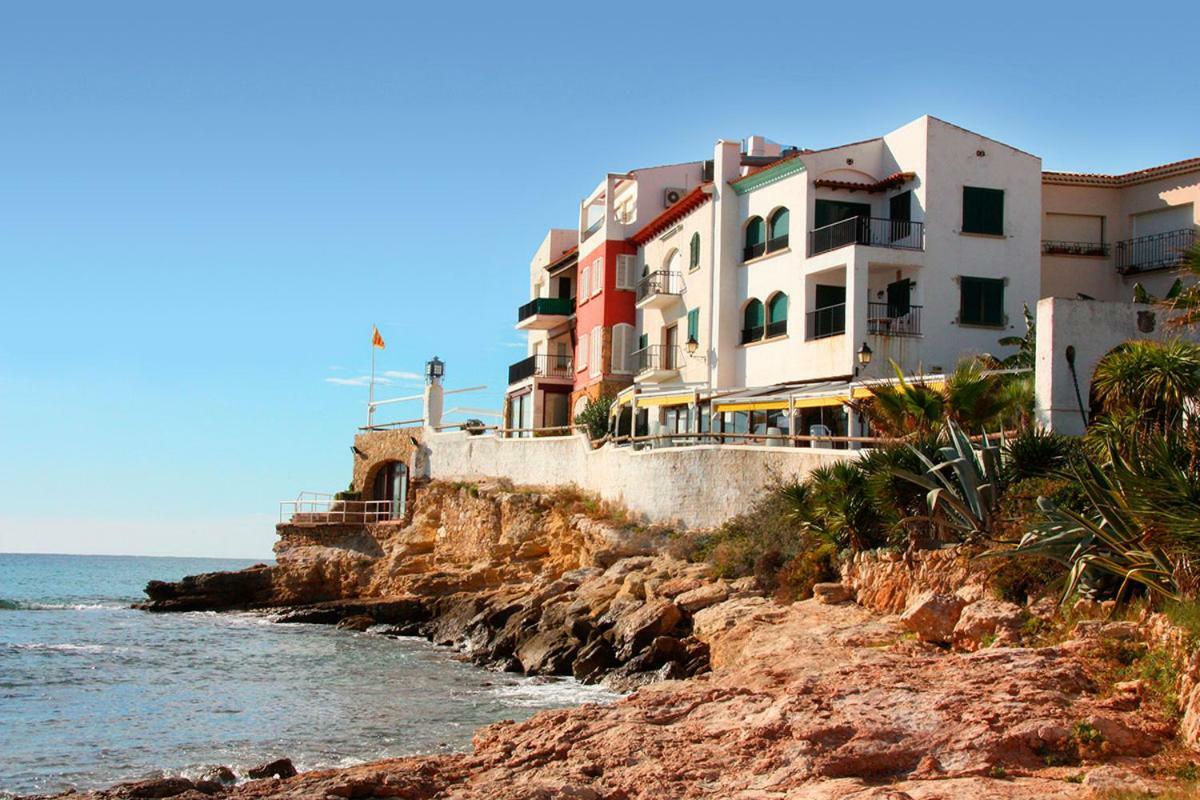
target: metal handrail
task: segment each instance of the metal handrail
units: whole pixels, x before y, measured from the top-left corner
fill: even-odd
[[[509,367],[508,382],[510,386],[533,376],[565,378],[570,379],[574,377],[574,357],[570,354],[560,354],[538,353],[516,362]]]
[[[815,255],[853,244],[901,249],[924,250],[923,223],[914,221],[859,216],[846,219],[812,230],[809,235],[809,255]]]
[[[1093,242],[1058,240],[1042,240],[1042,253],[1048,255],[1100,256],[1108,256],[1110,252],[1110,244],[1102,242]]]
[[[636,300],[640,301],[657,294],[680,295],[685,291],[681,272],[660,270],[649,274],[639,281],[636,291]]]
[[[916,337],[921,335],[921,314],[923,306],[909,304],[904,311],[900,311],[899,307],[885,302],[868,301],[868,333],[886,336],[905,336]]]
[[[391,500],[338,500],[334,495],[326,493],[301,492],[297,499],[280,501],[280,522],[305,523],[368,523],[386,521],[392,519],[395,502]]]
[[[538,297],[518,307],[517,318],[518,323],[538,314],[569,316],[575,310],[575,301],[571,298],[549,297]]]
[[[682,363],[682,352],[678,345],[650,345],[633,353],[637,366],[638,373],[650,370],[679,370]]]
[[[1127,274],[1176,267],[1182,263],[1183,252],[1196,241],[1196,232],[1194,228],[1186,228],[1173,231],[1133,238],[1115,243],[1115,265],[1120,274]]]
[[[825,338],[845,333],[845,321],[846,303],[841,303],[824,307],[807,312],[806,327],[806,339],[811,340]]]

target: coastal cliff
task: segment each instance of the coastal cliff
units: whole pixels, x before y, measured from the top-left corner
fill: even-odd
[[[1173,791],[1195,757],[1193,679],[1184,675],[1183,708],[1166,703],[1151,677],[1134,678],[1120,671],[1126,655],[1159,646],[1176,634],[1157,617],[1143,624],[1087,619],[1061,626],[1052,607],[1017,607],[989,595],[984,574],[966,551],[860,554],[842,565],[842,583],[818,585],[816,598],[783,605],[753,590],[753,579],[727,583],[710,577],[707,567],[666,556],[668,532],[641,529],[580,495],[467,484],[430,484],[420,489],[410,524],[281,526],[276,565],[149,586],[148,610],[258,609],[287,621],[325,622],[385,634],[416,633],[459,648],[478,663],[534,673],[573,675],[636,691],[617,703],[543,712],[522,723],[501,723],[478,730],[471,753],[428,755],[227,785],[174,778],[122,786],[87,797],[337,798],[358,797],[620,800],[675,798],[944,800],[1137,797]]]

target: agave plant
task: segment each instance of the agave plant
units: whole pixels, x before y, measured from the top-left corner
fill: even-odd
[[[1170,319],[1171,324],[1183,327],[1193,327],[1200,323],[1200,284],[1195,280],[1200,278],[1200,242],[1196,242],[1182,253],[1181,272],[1194,281],[1185,288],[1181,280],[1177,280],[1171,291],[1162,302],[1165,307],[1179,314]]]
[[[1107,576],[1120,582],[1115,594],[1118,601],[1126,599],[1133,585],[1140,585],[1149,592],[1170,599],[1179,599],[1179,592],[1170,560],[1162,550],[1149,542],[1149,535],[1119,485],[1093,463],[1087,462],[1074,473],[1091,507],[1091,514],[1085,515],[1058,506],[1046,498],[1038,498],[1038,504],[1042,519],[1025,533],[1015,549],[987,551],[983,557],[1029,555],[1050,558],[1067,567],[1066,584],[1061,600],[1064,604],[1081,589],[1098,583]]]
[[[905,470],[897,470],[896,474],[925,489],[927,506],[931,521],[945,529],[955,531],[960,539],[967,540],[990,536],[996,522],[998,504],[1002,487],[1002,471],[1004,460],[1003,441],[994,444],[985,434],[979,446],[974,445],[960,426],[952,421],[945,425],[944,436],[949,443],[938,450],[942,462],[936,464],[917,449],[912,449],[926,469],[922,476]]]

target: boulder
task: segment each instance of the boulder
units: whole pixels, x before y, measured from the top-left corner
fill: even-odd
[[[589,643],[579,650],[571,667],[572,675],[578,680],[584,683],[592,683],[600,678],[617,663],[610,644],[604,638],[597,638]]]
[[[221,765],[217,765],[208,768],[201,773],[199,780],[217,783],[227,786],[235,784],[237,780],[236,775],[231,768]]]
[[[900,621],[903,626],[914,633],[923,641],[939,644],[949,643],[965,603],[962,599],[950,594],[941,594],[930,591],[917,595],[900,617]]]
[[[1015,604],[999,600],[985,599],[965,606],[962,610],[951,637],[953,645],[958,650],[973,652],[990,643],[997,642],[1004,644],[1014,643],[1019,640],[1020,630],[1026,619],[1026,612]]]
[[[572,637],[568,631],[560,627],[549,630],[539,631],[521,643],[515,653],[525,672],[532,674],[565,674],[571,666],[580,643]]]
[[[254,779],[261,779],[275,777],[286,779],[298,775],[297,771],[289,758],[281,758],[260,764],[247,770],[247,777]]]
[[[682,613],[678,607],[670,601],[660,598],[649,601],[617,620],[613,633],[617,657],[624,662],[647,645],[656,637],[670,633],[682,619]]]
[[[163,798],[172,797],[195,790],[194,782],[182,777],[164,777],[123,784],[114,788],[114,794],[119,797],[126,798]]]
[[[853,599],[853,592],[851,588],[839,582],[830,582],[826,583],[818,583],[813,586],[813,595],[818,602],[826,604],[837,604],[849,601]]]
[[[729,589],[727,584],[723,582],[717,582],[702,585],[677,595],[674,599],[674,603],[681,609],[689,614],[693,614],[703,609],[724,601],[729,597]]]
[[[339,629],[361,632],[367,631],[371,627],[376,624],[374,618],[368,615],[354,615],[341,619],[336,626]]]

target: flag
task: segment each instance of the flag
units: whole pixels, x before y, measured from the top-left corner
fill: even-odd
[[[373,326],[373,335],[372,344],[374,348],[385,349],[385,342],[377,328],[378,327]]]

